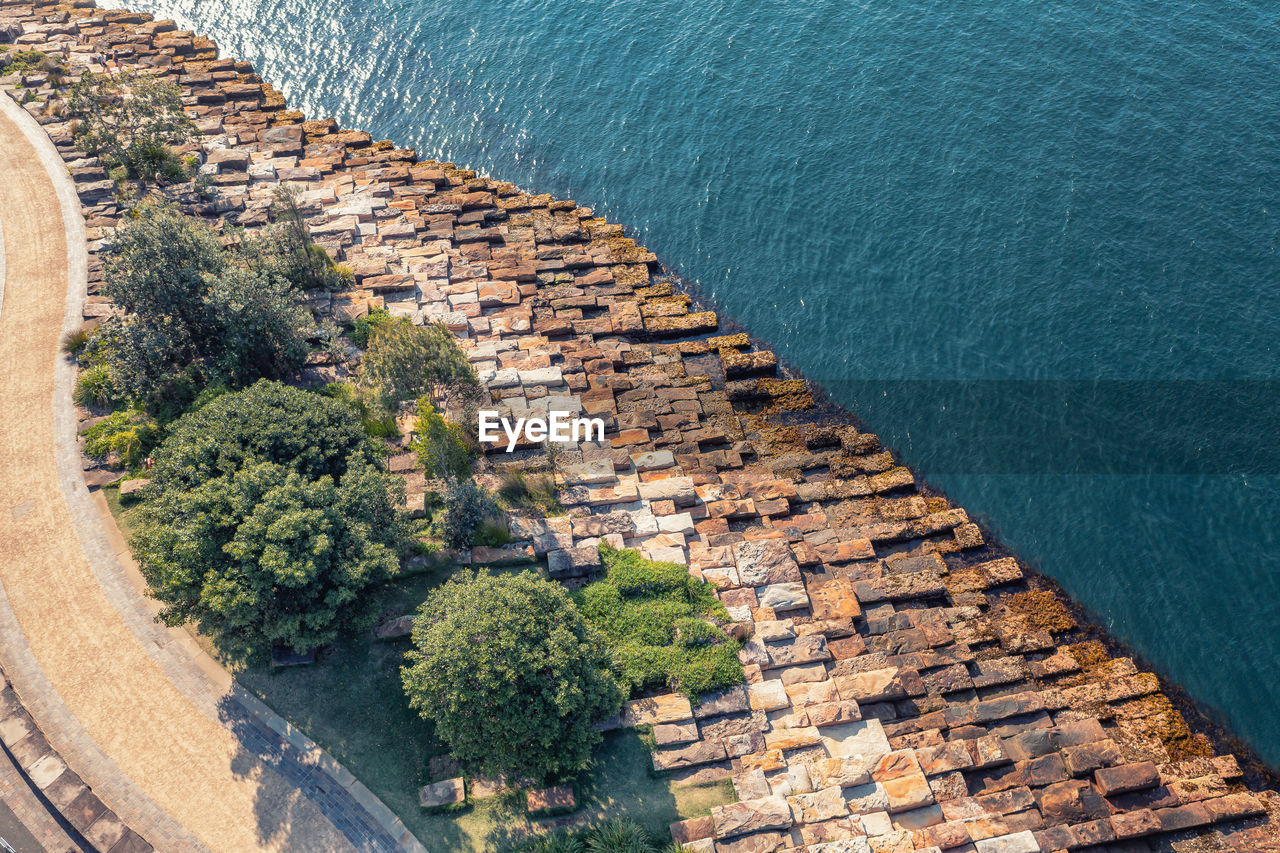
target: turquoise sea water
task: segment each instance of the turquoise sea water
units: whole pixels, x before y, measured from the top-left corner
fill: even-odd
[[[316,0],[304,4],[242,0],[136,0],[130,3],[211,35],[229,52],[249,59],[299,107],[542,192],[573,198],[624,224],[696,288],[852,408],[911,464],[982,520],[1022,556],[1064,585],[1102,620],[1280,766],[1280,482],[1277,335],[1280,331],[1280,6],[1258,0],[1111,2],[931,0],[778,2],[637,0]]]

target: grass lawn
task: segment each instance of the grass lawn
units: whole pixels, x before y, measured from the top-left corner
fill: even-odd
[[[330,752],[386,804],[429,848],[456,851],[497,851],[540,825],[527,820],[519,794],[509,794],[475,802],[463,811],[429,815],[417,804],[417,788],[434,779],[429,768],[432,757],[446,753],[432,735],[432,726],[410,709],[400,686],[399,667],[410,640],[377,641],[368,633],[348,638],[321,653],[315,665],[274,670],[264,663],[243,666],[234,671],[239,682]],[[674,821],[707,813],[712,806],[732,801],[734,793],[728,780],[698,784],[678,784],[652,773],[648,749],[634,730],[608,733],[590,766],[576,782],[580,810],[552,823],[576,823],[616,817],[633,818],[661,838],[667,838],[667,826]],[[386,612],[410,613],[452,570],[447,567],[400,579],[382,591]],[[121,504],[117,488],[107,487],[103,494],[124,535],[130,535],[132,508]],[[196,637],[203,647],[210,648],[206,638]]]
[[[236,673],[237,680],[326,749],[387,804],[425,844],[458,851],[500,850],[538,825],[528,820],[519,795],[504,795],[475,802],[464,811],[430,814],[417,805],[417,787],[435,780],[429,769],[430,758],[446,752],[433,738],[431,725],[410,709],[400,686],[399,669],[409,639],[378,641],[369,636],[348,638],[338,647],[323,652],[315,665],[273,671],[269,666],[250,666]],[[575,822],[617,817],[633,818],[664,839],[670,822],[707,813],[711,807],[734,799],[729,781],[678,785],[652,774],[648,749],[634,730],[608,733],[592,764],[576,782],[581,808],[568,818]],[[388,589],[388,610],[410,612],[447,574],[447,570],[401,579]]]
[[[103,487],[101,491],[119,529],[127,542],[131,537],[134,531],[134,524],[133,519],[139,506],[131,497],[128,505],[123,505],[118,484]]]

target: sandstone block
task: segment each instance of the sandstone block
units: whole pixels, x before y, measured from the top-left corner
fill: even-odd
[[[551,551],[547,553],[549,575],[554,579],[581,577],[588,575],[601,569],[602,565],[598,549],[594,547],[578,547],[569,549]]]
[[[792,583],[778,583],[762,587],[757,590],[757,596],[761,607],[771,608],[776,611],[792,610],[807,606],[809,600],[803,583],[799,582]]]
[[[465,799],[465,785],[463,777],[458,777],[423,786],[419,791],[419,797],[420,805],[424,808],[437,808],[461,802]]]
[[[891,752],[891,748],[880,721],[876,719],[865,719],[859,722],[827,727],[821,730],[822,741],[830,756],[837,758],[873,759],[878,762],[879,758]]]
[[[667,746],[690,743],[698,740],[699,736],[696,723],[690,722],[682,724],[659,724],[653,727],[653,734],[656,745]]]
[[[754,710],[767,711],[774,711],[789,707],[790,703],[785,687],[781,681],[776,679],[772,679],[747,686],[750,707]]]
[[[685,747],[668,750],[658,750],[653,753],[654,768],[659,771],[676,769],[721,761],[727,758],[724,743],[718,739],[710,739],[693,743]]]
[[[526,805],[529,812],[533,814],[550,811],[570,811],[577,805],[572,786],[567,784],[529,791],[527,795]]]
[[[1142,762],[1133,764],[1098,769],[1095,773],[1095,781],[1103,795],[1108,796],[1151,788],[1159,783],[1159,773],[1153,762]]]
[[[680,694],[669,694],[660,696],[633,700],[624,704],[622,715],[623,726],[631,727],[645,725],[654,725],[662,723],[680,723],[693,719],[692,707],[687,697]]]
[[[787,801],[791,808],[794,822],[806,824],[828,820],[848,814],[848,808],[839,786],[826,788],[812,793],[803,793],[788,797]]]
[[[750,709],[750,703],[746,686],[735,686],[720,692],[703,696],[701,702],[694,710],[694,718],[703,719],[725,714],[744,712]]]
[[[767,539],[737,543],[734,547],[734,557],[738,572],[744,585],[759,586],[788,582],[792,583],[801,581],[799,567],[786,541],[779,539]]]
[[[771,829],[789,829],[793,822],[790,807],[785,798],[772,796],[714,807],[711,812],[716,838],[724,838]]]
[[[861,614],[861,608],[858,602],[853,582],[847,578],[837,578],[809,589],[813,618],[820,620],[849,620],[858,618]]]
[[[974,845],[979,853],[1040,853],[1040,847],[1030,829],[1019,833],[975,841]]]

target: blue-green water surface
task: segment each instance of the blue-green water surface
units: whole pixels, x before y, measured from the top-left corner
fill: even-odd
[[[1274,765],[1280,765],[1280,551],[1280,466],[1273,458],[1280,408],[1274,388],[1280,320],[1280,5],[1262,0],[1080,2],[1069,0],[812,0],[779,2],[638,0],[322,0],[288,3],[259,0],[135,0],[128,5],[176,18],[254,63],[300,107],[540,192],[570,197],[634,228],[638,237],[705,295],[849,406],[921,471],[1245,737]],[[1226,448],[1212,441],[1219,428],[1242,424]],[[1099,388],[1061,380],[1125,380]]]

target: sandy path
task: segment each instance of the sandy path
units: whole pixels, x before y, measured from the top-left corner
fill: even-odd
[[[55,747],[121,818],[161,850],[344,850],[352,847],[314,804],[243,745],[230,730],[197,708],[171,682],[184,674],[165,671],[122,617],[118,590],[105,589],[90,566],[80,531],[99,523],[87,499],[68,502],[67,495],[84,484],[70,482],[65,437],[72,414],[66,402],[68,369],[57,355],[65,314],[79,315],[78,304],[67,307],[69,281],[83,280],[83,255],[67,251],[82,246],[78,206],[65,222],[52,171],[65,193],[69,182],[28,138],[12,117],[13,103],[0,97],[0,219],[5,259],[3,301],[0,307],[0,581],[7,604],[0,616],[0,653],[21,697]],[[59,467],[58,434],[63,434],[63,465]]]

